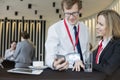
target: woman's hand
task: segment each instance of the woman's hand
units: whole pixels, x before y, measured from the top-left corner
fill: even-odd
[[[75,63],[73,67],[72,71],[80,71],[80,68],[83,68],[84,70],[84,65],[82,61],[80,60],[76,61],[75,62]]]

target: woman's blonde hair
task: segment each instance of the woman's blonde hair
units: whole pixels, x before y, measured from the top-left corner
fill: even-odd
[[[120,16],[117,12],[113,10],[108,9],[106,10],[100,11],[97,16],[98,19],[98,16],[103,15],[104,16],[106,21],[106,24],[107,28],[106,26],[107,30],[107,36],[110,37],[108,36],[113,36],[113,38],[120,38]]]

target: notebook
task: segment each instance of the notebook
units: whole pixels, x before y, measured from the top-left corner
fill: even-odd
[[[12,69],[6,71],[8,72],[15,73],[25,74],[29,74],[38,75],[42,73],[44,71],[42,70],[38,70],[25,68],[16,68]]]

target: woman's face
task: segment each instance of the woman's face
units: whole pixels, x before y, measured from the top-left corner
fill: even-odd
[[[106,23],[105,17],[103,15],[99,15],[97,19],[97,23],[96,28],[97,36],[100,36],[104,38],[104,37],[108,37],[107,36]]]
[[[12,50],[13,49],[16,49],[16,42],[13,42],[11,45]]]

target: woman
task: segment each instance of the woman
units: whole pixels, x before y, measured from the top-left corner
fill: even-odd
[[[100,40],[98,48],[93,52],[93,68],[96,70],[103,72],[108,75],[109,75],[113,76],[107,80],[109,80],[113,78],[115,80],[116,80],[114,76],[119,75],[119,73],[118,73],[120,70],[120,15],[116,12],[112,10],[104,10],[100,12],[99,12],[97,16],[97,20],[96,31],[98,36],[101,37],[101,40]]]
[[[26,67],[31,66],[32,62],[35,57],[35,49],[33,45],[34,44],[32,44],[28,41],[29,37],[29,34],[26,32],[22,32],[21,35],[21,42],[18,43],[16,49],[14,56],[15,60],[15,67],[19,68],[22,67]]]
[[[15,41],[11,41],[10,48],[5,51],[5,59],[8,60],[13,61],[14,59],[13,55],[15,52],[17,42]]]
[[[4,68],[14,68],[15,63],[14,60],[14,56],[13,55],[15,54],[16,44],[17,46],[17,41],[11,41],[10,46],[10,48],[5,51],[5,55],[3,59],[1,61],[1,67]]]

